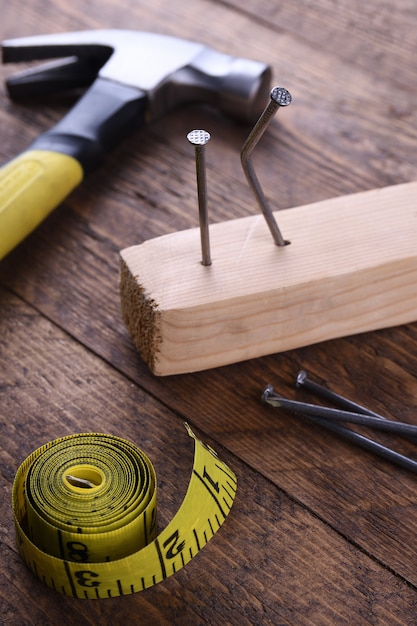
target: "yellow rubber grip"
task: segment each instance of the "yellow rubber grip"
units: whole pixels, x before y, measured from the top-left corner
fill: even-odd
[[[41,150],[28,150],[8,163],[0,169],[0,260],[6,255],[41,223],[53,209],[57,207],[81,181],[83,177],[83,171],[81,166],[75,158],[64,154]]]

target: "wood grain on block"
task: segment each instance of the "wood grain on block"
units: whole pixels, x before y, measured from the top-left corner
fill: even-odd
[[[199,229],[191,229],[159,237],[121,251],[121,271],[120,286],[123,317],[139,353],[156,375],[166,375],[197,371],[291,349],[339,337],[413,321],[417,318],[417,183],[413,182],[340,197],[274,213],[289,246],[278,247],[274,244],[263,217],[258,215],[212,225],[210,231],[213,264],[208,267],[201,265]]]

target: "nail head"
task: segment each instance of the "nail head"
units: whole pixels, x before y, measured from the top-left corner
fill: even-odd
[[[270,384],[268,385],[267,385],[263,392],[262,396],[262,400],[263,402],[267,402],[268,399],[271,394],[274,390],[273,386]]]
[[[197,130],[199,129],[188,132],[187,137],[188,141],[193,145],[198,146],[202,146],[207,144],[211,137],[210,133],[204,130]]]
[[[291,103],[292,99],[290,92],[286,89],[282,87],[276,87],[272,89],[270,96],[272,100],[280,106],[287,106]]]
[[[296,380],[296,387],[299,387],[303,385],[307,378],[307,372],[304,370],[300,370],[297,375]]]

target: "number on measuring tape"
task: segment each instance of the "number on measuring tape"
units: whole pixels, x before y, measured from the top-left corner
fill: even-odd
[[[67,547],[70,560],[80,562],[88,562],[89,553],[86,545],[79,542],[69,541],[71,542],[67,542]]]
[[[179,531],[175,530],[173,534],[163,543],[163,547],[166,549],[165,556],[166,558],[171,559],[177,556],[181,552],[182,552],[185,546],[185,540],[180,541],[179,536]]]
[[[100,585],[100,581],[94,579],[100,576],[98,573],[88,570],[82,570],[74,572],[78,584],[85,587],[96,587]]]
[[[67,595],[92,599],[118,596],[143,590],[157,584],[183,567],[198,553],[219,529],[231,509],[236,493],[236,475],[218,457],[214,450],[202,443],[186,424],[187,431],[194,441],[195,450],[192,474],[185,497],[177,513],[164,530],[157,537],[156,478],[152,464],[144,453],[131,443],[113,436],[93,433],[74,435],[52,441],[32,453],[18,469],[13,487],[13,505],[18,551],[33,573],[48,586]]]

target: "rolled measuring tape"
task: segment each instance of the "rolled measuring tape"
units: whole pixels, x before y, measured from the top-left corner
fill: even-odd
[[[19,467],[13,484],[12,501],[18,550],[28,567],[45,584],[55,590],[69,596],[92,599],[114,597],[144,590],[162,581],[182,568],[199,552],[218,530],[228,515],[235,497],[237,484],[234,472],[219,459],[215,451],[200,441],[186,423],[187,431],[194,441],[195,447],[192,474],[183,502],[172,520],[161,533],[157,536],[157,486],[154,468],[146,455],[133,444],[115,436],[95,433],[75,434],[51,441],[33,452]]]

